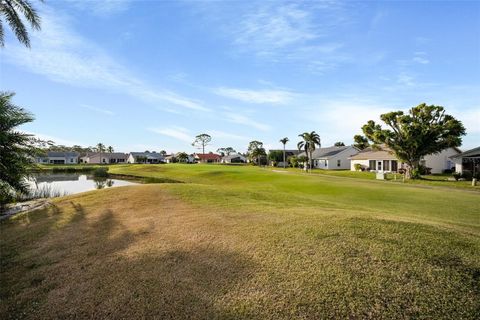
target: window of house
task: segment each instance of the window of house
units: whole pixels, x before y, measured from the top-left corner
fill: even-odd
[[[384,159],[383,164],[384,171],[388,171],[390,170],[389,161],[390,160],[385,160]]]
[[[369,160],[369,166],[370,170],[376,170],[376,161],[374,160]]]
[[[337,160],[337,167],[340,167],[341,165],[341,160],[339,160],[341,159]]]
[[[326,160],[324,160],[324,166],[327,167],[328,165],[328,161]]]
[[[73,163],[73,158],[70,158],[70,163]]]
[[[392,160],[391,163],[391,171],[396,172],[397,172],[398,168],[398,164],[396,160]]]

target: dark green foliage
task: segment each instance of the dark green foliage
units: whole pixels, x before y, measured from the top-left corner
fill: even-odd
[[[418,169],[420,160],[426,155],[438,153],[447,148],[460,146],[462,141],[461,136],[465,134],[465,129],[462,123],[450,115],[446,114],[444,108],[440,106],[430,105],[423,103],[409,110],[407,115],[402,111],[398,111],[382,114],[380,118],[389,128],[385,129],[380,125],[371,120],[361,128],[369,140],[376,144],[384,144],[392,150],[398,159],[406,163],[409,169],[407,173],[412,178],[417,178],[419,173]]]
[[[355,135],[354,138],[354,147],[355,147],[360,150],[367,149],[365,148],[369,147],[369,143],[367,138],[361,135]]]
[[[268,158],[270,161],[277,162],[281,162],[283,159],[283,151],[277,150],[273,150],[268,153]]]
[[[27,29],[24,23],[24,21],[28,22],[33,29],[40,30],[40,20],[41,20],[36,11],[28,1],[24,0],[0,0],[0,47],[4,47],[4,34],[3,21],[6,21],[19,41],[27,47],[30,47],[30,41]]]
[[[177,157],[178,162],[182,162],[184,163],[188,161],[188,154],[184,152],[180,152],[182,153],[177,154],[176,159]]]
[[[312,167],[312,160],[313,162],[312,155],[313,151],[315,151],[317,145],[319,147],[321,146],[320,137],[315,131],[309,132],[311,133],[306,132],[302,134],[299,135],[303,140],[298,143],[297,146],[299,150],[304,150],[307,156],[307,160],[310,170]]]
[[[345,146],[344,142],[337,142],[333,145],[338,147],[342,146]]]
[[[93,176],[96,177],[108,177],[108,167],[102,167],[100,168],[96,168],[93,172]]]
[[[217,149],[217,152],[223,156],[228,155],[235,153],[236,153],[236,150],[234,148],[230,147],[223,147],[225,148],[221,148]]]
[[[33,121],[33,116],[24,109],[10,102],[15,93],[10,93],[0,92],[0,194],[0,206],[5,204],[13,192],[28,193],[28,185],[25,180],[30,176],[31,169],[35,167],[34,159],[39,154],[39,150],[36,146],[42,143],[31,135],[20,132],[16,128],[21,125]]]
[[[252,162],[253,163],[258,165],[264,163],[266,159],[266,152],[262,142],[258,141],[252,141],[249,143],[248,150],[248,156]]]

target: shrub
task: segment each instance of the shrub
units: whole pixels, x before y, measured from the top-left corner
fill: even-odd
[[[108,177],[108,168],[103,167],[101,168],[96,168],[93,172],[93,176],[96,177]]]
[[[355,171],[361,171],[362,169],[362,165],[357,163],[358,164],[354,164]]]
[[[463,176],[459,173],[455,172],[451,175],[455,178],[456,182],[457,181]]]
[[[444,172],[442,173],[447,174],[452,174],[453,173],[452,169],[446,169],[442,171]]]

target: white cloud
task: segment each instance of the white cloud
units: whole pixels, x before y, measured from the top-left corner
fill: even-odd
[[[122,65],[118,63],[99,47],[80,36],[69,27],[69,18],[47,9],[42,14],[42,33],[31,33],[33,51],[17,44],[10,46],[1,51],[1,55],[7,61],[35,73],[40,74],[54,81],[69,84],[75,86],[99,88],[127,94],[137,99],[156,104],[168,104],[167,107],[172,104],[178,107],[201,111],[210,111],[198,102],[166,89],[154,87],[135,77]]]
[[[412,58],[413,62],[414,62],[422,64],[428,64],[431,62],[427,59],[427,55],[426,52],[415,52],[415,55],[413,59]]]
[[[219,139],[232,140],[247,141],[251,140],[251,138],[241,135],[234,134],[225,132],[224,131],[214,130],[210,130],[209,133],[212,137],[212,139]]]
[[[268,131],[272,128],[269,125],[261,123],[246,116],[239,114],[231,112],[226,112],[228,113],[225,113],[226,120],[230,122],[239,124],[255,128],[256,129],[263,131]]]
[[[402,85],[409,86],[414,86],[415,84],[414,77],[405,72],[401,72],[398,76],[397,78],[397,82]]]
[[[253,103],[262,104],[266,103],[273,104],[284,104],[288,102],[292,99],[293,95],[291,92],[283,90],[253,90],[221,87],[214,90],[215,94],[246,102]]]
[[[87,12],[91,12],[96,15],[102,16],[114,14],[127,10],[132,0],[67,0],[67,2],[71,4],[76,8]]]
[[[75,145],[87,145],[78,142],[66,139],[64,139],[59,137],[41,133],[29,132],[25,132],[28,134],[34,135],[35,137],[45,141],[51,141],[58,145],[72,146]]]
[[[111,116],[115,115],[115,113],[109,110],[96,107],[85,104],[81,104],[80,107],[93,111],[107,115]]]
[[[160,134],[166,136],[171,137],[175,139],[189,143],[192,143],[194,140],[193,136],[190,135],[188,130],[184,128],[176,126],[170,126],[172,127],[164,128],[149,128],[148,130],[152,132]]]

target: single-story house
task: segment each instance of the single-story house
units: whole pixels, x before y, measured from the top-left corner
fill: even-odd
[[[167,163],[172,163],[176,162],[176,159],[175,154],[170,154],[172,155],[168,155],[164,157],[164,162]]]
[[[228,155],[224,156],[221,160],[221,163],[246,163],[247,160],[246,157],[240,154],[230,154],[232,155]]]
[[[197,162],[204,163],[219,163],[221,160],[221,156],[218,154],[210,153],[204,154],[196,153],[194,154],[194,158]]]
[[[385,146],[380,146],[374,150],[371,146],[350,157],[351,163],[351,170],[355,171],[355,165],[359,164],[363,170],[378,172],[396,172],[401,168],[406,167],[403,163],[397,159],[392,150]],[[447,169],[451,169],[454,165],[453,161],[449,158],[460,153],[459,148],[447,148],[439,153],[427,155],[421,160],[420,164],[430,169],[430,173],[441,173]]]
[[[87,153],[85,156],[81,157],[80,162],[85,163],[98,164],[102,163],[104,164],[125,163],[127,160],[128,155],[124,153],[109,153],[105,152],[101,153],[95,152],[97,153]]]
[[[133,164],[133,163],[154,164],[163,163],[164,161],[164,157],[160,153],[154,152],[130,152],[128,155],[127,159],[127,163]]]
[[[358,149],[352,146],[332,146],[330,147],[320,148],[315,150],[312,154],[313,164],[313,168],[325,169],[334,170],[346,170],[350,169],[350,157],[358,153],[359,151]],[[303,152],[298,155],[301,156],[306,156],[305,152]]]
[[[41,157],[37,157],[36,160],[37,163],[46,164],[77,164],[79,161],[79,153],[75,152],[58,152],[48,151],[46,156]]]
[[[454,155],[449,158],[454,162],[455,166],[455,172],[462,173],[466,171],[476,172],[474,173],[480,172],[480,146],[473,149]]]

